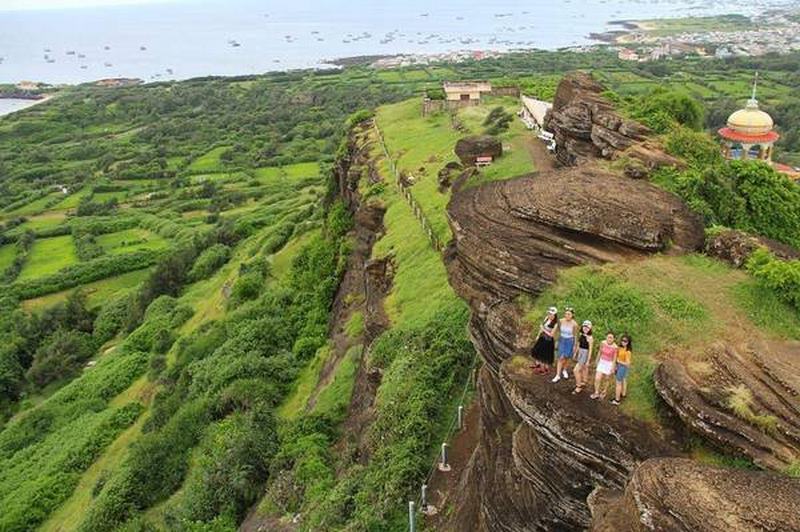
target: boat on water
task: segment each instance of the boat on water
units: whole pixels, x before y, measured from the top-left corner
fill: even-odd
[[[89,67],[86,65],[81,65],[80,68],[85,70],[86,69]]]
[[[147,47],[145,46],[140,46],[139,49],[141,51],[146,51],[147,49]]]
[[[86,58],[85,54],[78,54],[78,58],[82,59]]]
[[[66,55],[68,55],[72,56],[76,55],[76,52],[72,50],[68,51],[67,50]]]
[[[105,62],[104,65],[104,66],[108,68],[113,66],[113,64],[109,62]]]
[[[104,46],[104,50],[108,51],[109,50],[111,49],[110,46],[106,45]]]

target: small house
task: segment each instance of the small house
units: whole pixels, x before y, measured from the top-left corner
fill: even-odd
[[[492,92],[492,86],[490,82],[486,81],[460,81],[458,82],[444,82],[443,87],[447,102],[458,102],[463,105],[475,105],[479,104],[483,96]]]

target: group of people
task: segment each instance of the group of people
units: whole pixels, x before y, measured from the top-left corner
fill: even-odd
[[[536,374],[548,375],[555,366],[555,375],[552,380],[553,384],[568,379],[571,362],[575,361],[574,373],[575,387],[572,393],[576,395],[582,393],[589,383],[589,372],[594,357],[596,360],[594,390],[590,397],[595,400],[605,398],[609,382],[613,376],[616,383],[614,397],[610,402],[617,406],[627,396],[627,383],[632,357],[632,341],[630,335],[626,333],[621,336],[618,344],[615,334],[609,330],[595,351],[592,322],[588,320],[579,325],[575,318],[573,308],[565,308],[564,318],[559,319],[557,307],[550,307],[546,316],[540,326],[538,337],[532,350],[534,361],[532,368]]]

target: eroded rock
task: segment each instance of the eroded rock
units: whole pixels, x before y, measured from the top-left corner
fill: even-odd
[[[704,364],[691,374],[680,361],[673,359],[660,363],[653,376],[658,393],[689,429],[722,451],[749,459],[761,467],[782,471],[793,464],[800,462],[800,343],[793,344],[734,347],[719,342],[707,351]]]
[[[564,77],[557,90],[553,107],[545,119],[545,129],[554,133],[556,144],[556,158],[562,166],[576,166],[596,158],[613,159],[627,157],[638,160],[637,173],[650,172],[656,168],[667,165],[683,165],[681,161],[667,154],[654,142],[643,144],[651,133],[647,127],[635,121],[623,117],[615,111],[613,103],[603,96],[605,88],[588,74],[577,71]]]
[[[778,474],[722,468],[701,464],[688,459],[672,458],[650,459],[638,468],[622,494],[602,489],[592,494],[590,501],[593,517],[592,532],[647,531],[704,532],[795,531],[800,530],[797,507],[797,502],[800,498],[800,482]]]
[[[753,252],[760,247],[765,247],[778,257],[785,260],[790,260],[800,258],[800,252],[790,246],[762,237],[755,236],[738,230],[725,230],[708,238],[705,245],[706,254],[728,263],[737,268],[742,267]]]
[[[456,143],[455,152],[461,161],[463,165],[468,166],[474,165],[478,157],[482,157],[489,156],[493,158],[497,158],[501,156],[503,152],[502,142],[498,138],[488,135],[479,135],[477,136],[472,136],[461,139]]]

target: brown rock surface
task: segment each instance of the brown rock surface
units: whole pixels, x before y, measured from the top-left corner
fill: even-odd
[[[800,462],[800,344],[777,344],[736,348],[722,344],[714,345],[707,354],[707,367],[695,371],[699,376],[692,375],[678,360],[669,360],[659,365],[654,376],[657,391],[667,404],[690,429],[724,452],[748,458],[761,467],[782,471],[791,465]],[[737,395],[747,410],[736,413],[732,405]]]
[[[545,119],[545,129],[554,133],[556,144],[556,159],[564,166],[575,166],[596,158],[614,159],[625,156],[639,161],[647,171],[666,165],[682,165],[681,161],[668,155],[654,142],[645,143],[650,132],[647,127],[635,121],[624,118],[615,111],[613,103],[603,96],[605,88],[588,74],[577,71],[564,77],[557,90],[552,110]]]
[[[448,209],[455,238],[447,252],[448,270],[452,286],[473,307],[470,329],[474,344],[486,362],[478,380],[481,411],[480,442],[461,478],[460,499],[454,501],[455,511],[445,530],[568,530],[588,528],[591,518],[585,499],[596,483],[620,490],[639,462],[650,457],[676,453],[672,445],[660,441],[648,428],[584,397],[572,397],[569,382],[558,388],[509,361],[515,355],[530,348],[533,339],[515,299],[521,294],[537,295],[553,281],[561,268],[581,264],[623,260],[668,248],[672,251],[699,249],[703,241],[702,222],[675,197],[647,183],[619,177],[597,168],[583,167],[486,185],[455,194]],[[580,193],[557,193],[566,190]]]
[[[472,136],[461,139],[457,142],[454,150],[464,166],[474,165],[478,157],[489,156],[496,158],[500,157],[503,152],[502,142],[498,138],[488,135],[480,135],[476,136]]]
[[[790,260],[800,258],[800,252],[792,247],[773,240],[748,234],[742,231],[734,230],[725,230],[711,237],[706,241],[705,252],[710,256],[717,258],[738,268],[743,266],[752,252],[761,247],[767,248],[778,257],[785,260]]]
[[[796,503],[800,498],[800,482],[781,475],[770,473],[727,469],[701,464],[691,460],[675,458],[659,458],[646,461],[635,472],[622,494],[600,489],[591,495],[590,501],[593,517],[592,532],[640,531],[739,532],[760,530],[788,532],[800,530],[800,519]]]

